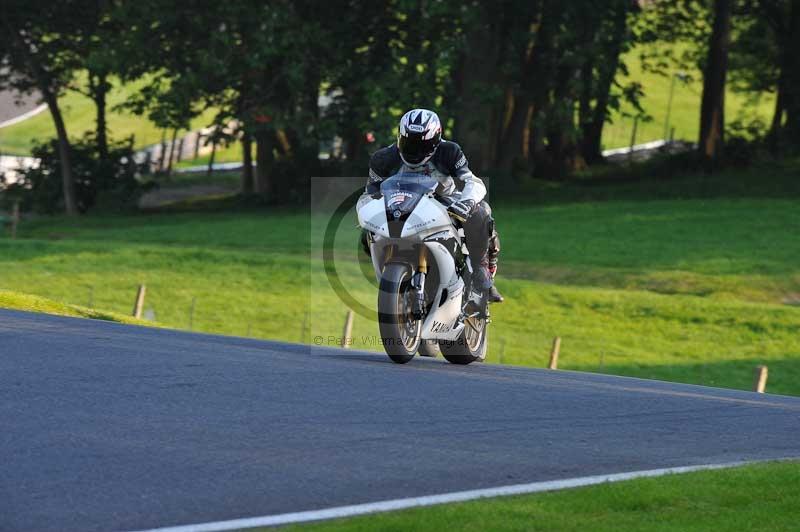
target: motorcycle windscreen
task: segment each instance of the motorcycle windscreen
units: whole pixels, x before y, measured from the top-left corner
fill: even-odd
[[[424,195],[434,190],[438,182],[428,176],[414,174],[412,175],[398,175],[384,181],[381,185],[381,190],[384,200],[390,237],[395,238],[400,238],[404,226],[410,215],[417,206]]]

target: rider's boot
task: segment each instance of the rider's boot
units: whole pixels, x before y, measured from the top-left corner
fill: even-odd
[[[482,259],[474,262],[472,278],[472,286],[478,291],[484,293],[488,293],[493,286],[493,280],[489,265],[488,259],[484,256]]]
[[[493,273],[496,268],[496,261],[499,250],[499,241],[495,230],[490,207],[484,202],[480,202],[475,208],[470,216],[463,225],[473,271],[472,278],[472,285],[476,291],[481,293],[485,302],[497,301],[496,296],[502,298],[493,286]]]
[[[495,228],[493,227],[492,235],[489,240],[489,244],[487,253],[488,265],[488,269],[492,279],[496,276],[499,252],[500,250],[500,241]],[[499,303],[504,301],[504,298],[493,283],[488,296],[488,301],[492,303]]]
[[[504,301],[504,297],[500,293],[496,287],[493,281],[492,285],[489,290],[488,301],[494,303],[500,303]],[[493,265],[490,258],[488,269],[492,279],[493,280],[496,274],[497,268],[496,259]]]

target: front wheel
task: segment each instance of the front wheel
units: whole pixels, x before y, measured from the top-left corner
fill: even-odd
[[[464,330],[456,341],[440,341],[439,344],[444,358],[449,362],[454,364],[463,365],[478,361],[484,361],[487,350],[487,320],[484,318],[468,318],[464,320]]]
[[[390,263],[384,269],[381,279],[378,300],[379,327],[384,349],[392,361],[402,364],[409,362],[413,357],[420,345],[421,321],[414,318],[412,310],[415,295],[411,285],[411,270],[406,264]]]

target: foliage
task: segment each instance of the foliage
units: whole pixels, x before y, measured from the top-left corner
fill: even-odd
[[[118,108],[145,116],[161,128],[182,129],[205,113],[205,122],[231,132],[226,142],[256,143],[256,180],[244,179],[243,192],[256,191],[268,202],[295,201],[304,195],[306,176],[320,172],[319,153],[325,149],[343,172],[364,168],[370,150],[392,141],[398,116],[412,106],[437,108],[445,120],[445,134],[463,144],[475,171],[495,170],[500,180],[523,183],[532,177],[561,178],[601,161],[603,130],[614,120],[635,115],[643,122],[650,119],[641,103],[647,96],[643,80],[632,77],[631,53],[641,54],[645,73],[672,76],[676,69],[706,72],[713,15],[710,4],[701,0],[650,2],[626,0],[578,0],[566,3],[553,0],[454,3],[395,0],[379,3],[357,0],[259,2],[248,0],[210,4],[172,0],[141,0],[137,2],[89,2],[70,0],[39,19],[23,2],[12,18],[25,28],[24,42],[39,42],[33,49],[7,36],[0,45],[3,61],[24,74],[19,80],[4,73],[4,84],[16,83],[25,90],[40,86],[26,58],[34,48],[42,57],[55,96],[70,88],[83,91],[94,101],[97,112],[95,135],[100,158],[105,157],[105,104],[115,82],[136,83],[136,91]],[[779,96],[769,134],[773,149],[793,141],[796,109],[794,55],[785,53],[795,48],[797,0],[734,0],[731,60],[735,88],[751,92],[776,91]],[[720,82],[715,83],[715,109],[721,109]],[[78,71],[86,72],[87,86],[74,82]]]
[[[8,0],[0,5],[0,22],[2,26],[0,33],[0,88],[10,88],[24,94],[38,92],[48,107],[56,129],[61,170],[63,175],[62,186],[63,204],[66,212],[72,216],[78,213],[75,185],[70,158],[70,140],[57,100],[82,62],[75,46],[78,30],[84,22],[79,11],[82,2],[75,0],[60,1],[49,9],[43,10],[30,2]]]
[[[723,158],[728,165],[741,168],[765,159],[769,156],[767,145],[768,126],[761,119],[755,119],[750,121],[736,120],[729,123],[726,129],[725,138],[724,154]]]
[[[75,183],[77,204],[80,212],[86,212],[96,206],[102,198],[102,207],[114,210],[125,210],[135,206],[137,200],[145,188],[137,179],[137,175],[141,169],[134,159],[134,153],[130,144],[117,143],[109,146],[108,157],[104,159],[97,156],[97,146],[94,137],[90,134],[81,140],[72,144],[70,156]],[[17,195],[23,199],[23,209],[30,209],[40,213],[52,214],[63,210],[63,198],[61,190],[63,178],[56,140],[33,147],[33,156],[39,160],[38,166],[20,172],[19,180],[8,187],[7,193]]]

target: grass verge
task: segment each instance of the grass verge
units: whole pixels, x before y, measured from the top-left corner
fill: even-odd
[[[96,319],[128,324],[143,325],[154,325],[151,323],[118,313],[101,311],[77,305],[61,303],[43,297],[0,289],[0,308],[43,313],[64,316]]]
[[[498,531],[640,531],[657,532],[722,531],[789,531],[797,529],[797,506],[800,502],[800,465],[796,461],[753,465],[732,469],[691,473],[613,483],[565,491],[483,500],[395,512],[293,527],[287,530],[330,532],[431,530]]]

